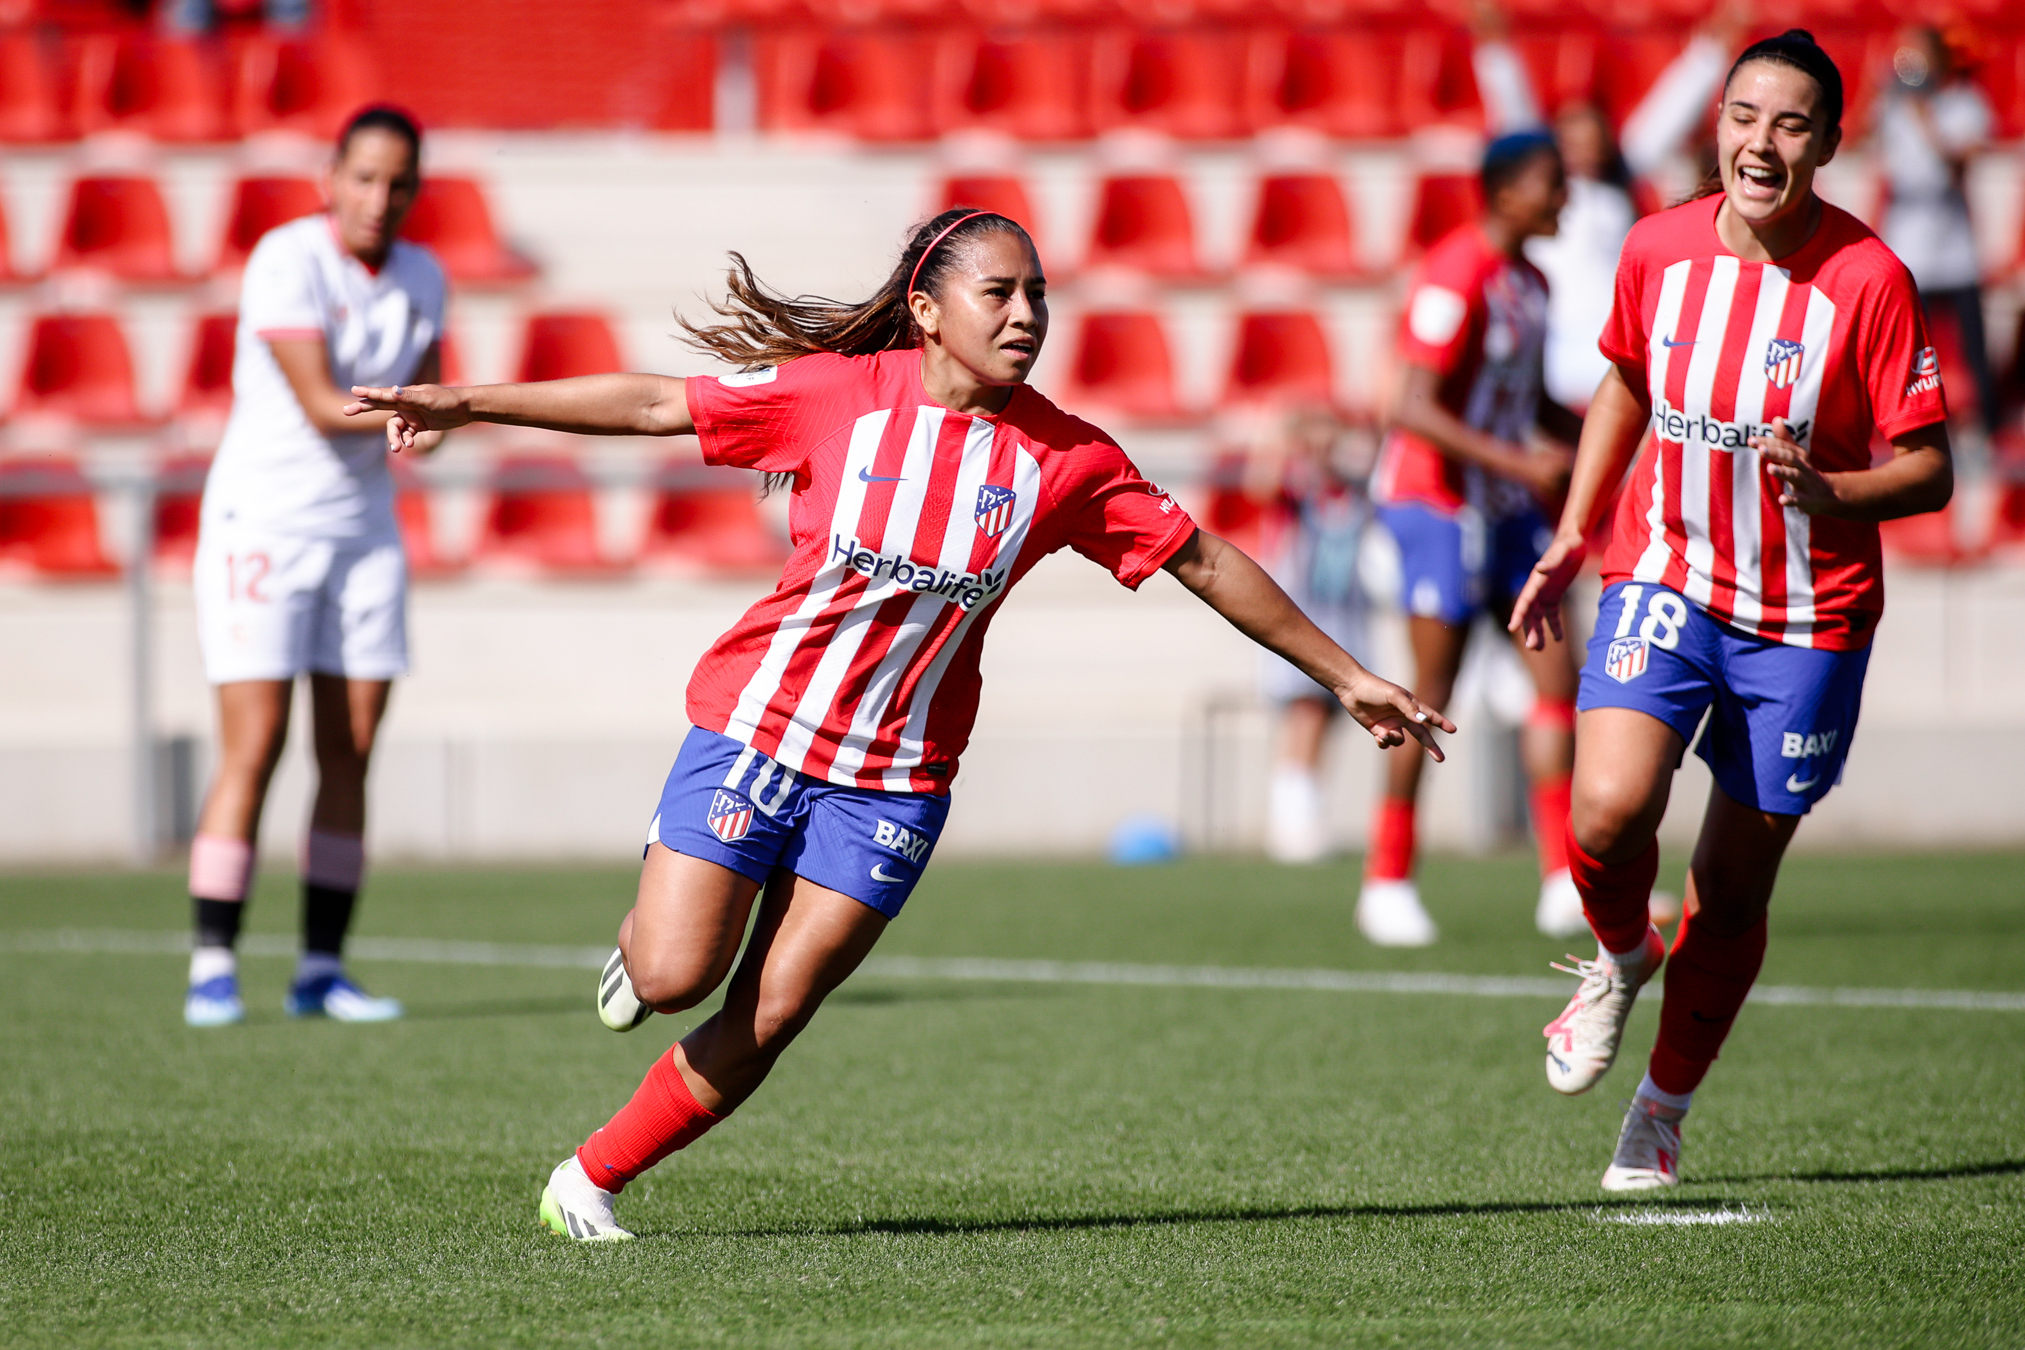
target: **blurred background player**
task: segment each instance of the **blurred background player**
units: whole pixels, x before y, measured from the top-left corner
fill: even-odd
[[[1568,855],[1599,950],[1564,1013],[1546,1028],[1548,1083],[1563,1094],[1585,1092],[1610,1068],[1639,988],[1668,960],[1659,1035],[1601,1184],[1610,1191],[1677,1184],[1683,1119],[1758,974],[1765,950],[1767,909],[1781,860],[1800,819],[1838,783],[1856,725],[1871,639],[1884,607],[1878,522],[1944,507],[1953,479],[1939,372],[1908,271],[1862,223],[1815,195],[1815,173],[1839,148],[1844,94],[1837,67],[1802,29],[1747,47],[1726,80],[1717,123],[1719,183],[1704,197],[1639,223],[1626,246],[1604,348],[1614,365],[1592,401],[1560,530],[1516,605],[1511,627],[1531,646],[1561,646],[1560,600],[1582,563],[1585,539],[1650,426],[1655,442],[1624,495],[1602,571],[1605,587],[1583,674]],[[1646,915],[1672,777],[1706,713],[1698,749],[1714,777],[1671,958]],[[1890,442],[1890,457],[1871,468],[1872,435]]]
[[[916,228],[887,282],[860,305],[782,297],[765,289],[736,254],[725,324],[692,330],[701,345],[746,370],[720,378],[611,375],[469,389],[359,389],[355,408],[397,408],[389,441],[481,420],[594,434],[698,435],[706,461],[759,470],[791,493],[792,556],[775,592],[754,605],[699,663],[688,692],[691,723],[651,827],[638,897],[599,985],[600,1016],[617,1031],[701,1003],[731,974],[722,1008],[655,1062],[631,1102],[553,1171],[540,1203],[545,1222],[573,1240],[625,1240],[611,1202],[629,1181],[706,1132],[754,1092],[824,999],[863,959],[907,900],[934,848],[977,708],[981,644],[999,598],[1047,553],[1072,547],[1133,589],[1163,568],[1245,633],[1328,686],[1383,747],[1415,739],[1438,757],[1430,732],[1453,727],[1403,689],[1374,677],[1309,621],[1254,561],[1196,526],[1172,498],[1141,476],[1112,439],[1025,387],[1047,333],[1046,281],[1028,233],[1008,216],[956,207]],[[735,975],[731,973],[756,898],[760,912]]]
[[[1338,417],[1326,407],[1296,409],[1272,421],[1246,461],[1246,492],[1263,511],[1263,559],[1268,572],[1326,635],[1360,660],[1368,660],[1367,604],[1359,573],[1359,553],[1371,510],[1363,487],[1370,468],[1368,449],[1362,465],[1353,462],[1353,448]],[[1325,811],[1319,776],[1327,730],[1341,706],[1331,692],[1279,656],[1262,652],[1261,691],[1280,714],[1278,741],[1269,789],[1266,851],[1278,862],[1315,862],[1333,850],[1332,832]]]
[[[382,414],[348,421],[343,412],[352,383],[394,384],[438,378],[445,295],[443,270],[425,250],[395,238],[419,188],[420,132],[406,114],[377,106],[356,114],[343,129],[324,181],[328,210],[278,227],[259,240],[246,266],[238,325],[231,415],[204,490],[193,586],[206,673],[217,692],[220,756],[191,847],[190,880],[196,931],[184,1017],[192,1025],[218,1025],[243,1019],[234,952],[251,877],[264,797],[284,746],[296,677],[308,675],[318,784],[303,851],[302,954],[284,1004],[290,1014],[369,1022],[400,1016],[399,1003],[363,994],[342,970],[341,951],[363,872],[366,768],[394,677],[407,670],[405,557],[396,525]],[[432,432],[412,448],[425,453],[440,439]]]
[[[1523,255],[1527,239],[1552,234],[1567,194],[1561,157],[1551,136],[1534,130],[1498,138],[1485,151],[1481,173],[1486,210],[1482,221],[1461,227],[1429,251],[1410,288],[1400,338],[1402,385],[1372,487],[1380,521],[1399,544],[1402,598],[1415,662],[1414,689],[1431,707],[1447,707],[1476,615],[1504,616],[1552,534],[1545,511],[1560,502],[1581,421],[1541,392],[1548,295],[1545,279]],[[1536,914],[1543,931],[1561,932],[1581,915],[1562,857],[1574,711],[1575,671],[1564,648],[1521,652],[1537,695],[1520,738],[1543,877]],[[1380,946],[1418,946],[1435,941],[1436,931],[1415,885],[1416,805],[1422,766],[1401,756],[1387,762],[1385,787],[1372,825],[1356,919],[1361,932]]]
[[[1982,91],[1959,70],[1944,36],[1932,26],[1913,26],[1901,35],[1893,60],[1892,76],[1874,106],[1872,131],[1888,194],[1879,235],[1911,272],[1930,323],[1951,327],[1974,385],[1977,424],[1986,437],[1996,431],[2000,418],[1999,397],[1987,354],[1979,255],[1964,185],[1970,162],[1990,141],[1994,113]]]
[[[1748,15],[1748,6],[1729,3],[1718,9],[1669,64],[1625,120],[1621,139],[1596,101],[1576,97],[1551,110],[1544,107],[1523,59],[1510,41],[1504,10],[1486,3],[1476,11],[1473,67],[1493,135],[1551,129],[1566,168],[1568,196],[1555,233],[1527,239],[1524,254],[1546,277],[1549,290],[1544,386],[1550,399],[1579,412],[1586,407],[1608,366],[1597,345],[1609,313],[1619,252],[1634,221],[1661,198],[1653,184],[1706,121]]]

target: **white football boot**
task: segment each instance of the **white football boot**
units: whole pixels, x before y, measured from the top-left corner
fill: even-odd
[[[1266,850],[1271,861],[1288,864],[1306,864],[1323,860],[1330,853],[1330,841],[1321,793],[1314,773],[1297,767],[1284,766],[1276,768],[1270,781]]]
[[[613,1214],[613,1195],[592,1183],[573,1153],[553,1170],[541,1197],[539,1209],[540,1218],[552,1231],[577,1241],[604,1242],[634,1240],[635,1234],[619,1226]]]
[[[1388,947],[1424,947],[1437,941],[1437,927],[1422,905],[1416,884],[1412,879],[1394,880],[1367,879],[1363,882],[1355,912],[1356,925],[1365,937],[1376,945]]]
[[[617,1032],[626,1032],[636,1028],[655,1012],[638,998],[626,971],[621,950],[616,947],[600,975],[596,1004],[600,1020],[609,1028]]]
[[[1678,1170],[1685,1112],[1635,1095],[1624,1121],[1613,1159],[1600,1181],[1604,1191],[1627,1192],[1677,1186],[1680,1180]]]
[[[1544,936],[1559,938],[1576,937],[1590,932],[1580,895],[1567,868],[1550,873],[1541,883],[1535,914],[1536,929]]]
[[[1648,927],[1643,958],[1634,965],[1620,966],[1601,951],[1597,960],[1579,960],[1573,967],[1554,963],[1552,968],[1581,977],[1581,984],[1562,1013],[1542,1030],[1547,1040],[1545,1067],[1549,1085],[1558,1092],[1572,1096],[1590,1089],[1613,1065],[1624,1028],[1642,985],[1661,967],[1666,951],[1658,932]]]

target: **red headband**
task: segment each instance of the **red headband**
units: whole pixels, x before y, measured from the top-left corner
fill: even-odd
[[[907,295],[913,294],[923,265],[936,247],[942,242],[956,229],[970,220],[989,215],[1001,215],[997,212],[988,210],[978,210],[963,216],[953,222],[932,240],[923,251],[914,268],[910,280]]]

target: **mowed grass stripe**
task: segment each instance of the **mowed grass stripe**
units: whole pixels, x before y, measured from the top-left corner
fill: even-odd
[[[1535,977],[1483,977],[1452,974],[1163,965],[1137,963],[874,956],[861,965],[860,975],[889,979],[1305,991],[1565,999],[1571,989],[1566,979]],[[415,939],[355,937],[347,943],[350,954],[359,959],[410,963],[512,967],[602,969],[611,948]],[[1763,1005],[2013,1012],[2025,1012],[2025,993],[1965,990],[1759,986],[1749,1000]],[[178,931],[95,929],[24,930],[0,935],[0,950],[40,953],[179,955],[188,953],[189,935]],[[240,954],[253,957],[294,957],[297,943],[285,936],[253,934],[240,939]]]

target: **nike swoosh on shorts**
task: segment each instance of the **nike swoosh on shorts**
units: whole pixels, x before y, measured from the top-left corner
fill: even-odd
[[[867,468],[861,467],[858,473],[859,480],[866,483],[895,483],[904,481],[904,476],[896,476],[890,477],[886,476],[870,475]]]
[[[1798,781],[1798,777],[1795,773],[1786,780],[1786,790],[1792,793],[1803,793],[1819,782],[1819,776],[1804,781]]]
[[[885,874],[882,864],[875,864],[870,873],[872,879],[886,883],[894,883],[906,880],[906,876],[896,876]]]

